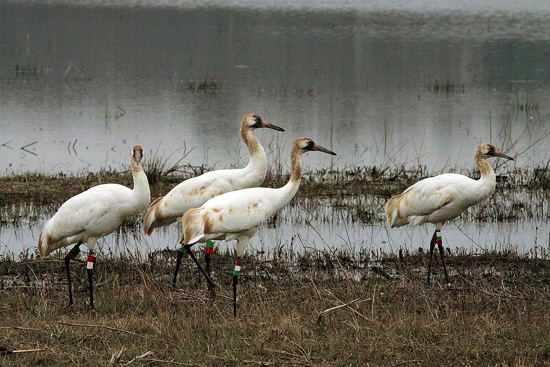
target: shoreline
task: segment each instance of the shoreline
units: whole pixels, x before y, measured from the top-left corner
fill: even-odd
[[[300,188],[296,197],[347,197],[361,195],[372,195],[388,198],[416,182],[441,172],[429,173],[425,167],[407,169],[401,168],[375,167],[359,167],[348,169],[321,169],[304,172]],[[128,171],[116,171],[112,170],[74,174],[61,173],[50,175],[32,172],[0,176],[0,203],[7,205],[29,202],[39,205],[43,205],[61,202],[96,185],[108,183],[120,184],[131,188],[133,185],[132,178]],[[530,169],[510,171],[497,175],[497,185],[496,190],[524,188],[550,190],[550,170],[544,167],[535,167]],[[149,178],[152,200],[166,194],[174,187],[183,181],[209,171],[205,166],[191,167],[192,172],[164,175],[157,172],[150,173],[145,170]],[[272,168],[267,174],[261,187],[280,187],[285,185],[289,178],[289,173],[282,174],[281,168]],[[465,170],[458,172],[474,179],[480,178],[477,170]]]

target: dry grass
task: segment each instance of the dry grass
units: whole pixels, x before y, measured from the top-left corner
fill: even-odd
[[[369,167],[364,166],[348,169],[321,169],[304,172],[298,196],[309,197],[333,197],[373,195],[388,197],[430,174],[424,167],[405,170],[401,167],[394,168],[373,166]],[[7,176],[0,176],[0,204],[8,205],[26,203],[38,205],[57,204],[93,186],[106,183],[116,183],[130,187],[134,185],[129,171],[100,170],[102,171],[68,175],[63,173],[48,175],[32,172]],[[145,168],[151,187],[151,195],[153,199],[165,194],[175,186],[186,179],[200,175],[210,170],[207,166],[180,165],[181,159],[174,164],[168,164],[170,156],[166,158],[156,152],[153,159],[145,161]],[[269,170],[262,186],[269,187],[282,187],[289,181],[290,173],[283,174],[281,167],[277,166]],[[521,173],[521,179],[516,179],[520,186],[526,180],[536,177],[538,183],[548,188],[547,167],[538,167],[532,170]]]
[[[345,212],[345,217],[352,222],[379,223],[385,220],[383,207],[388,198],[403,191],[406,187],[429,175],[424,166],[409,171],[402,168],[358,167],[351,169],[332,170],[324,169],[305,172],[301,185],[296,197],[290,204],[290,209],[300,209],[291,217],[295,223],[303,223],[304,213],[316,219],[331,222],[333,213]],[[61,174],[50,176],[30,173],[0,178],[0,216],[2,224],[17,227],[28,224],[32,225],[45,216],[53,214],[60,204],[71,197],[95,185],[106,183],[118,183],[129,187],[133,184],[130,172],[101,171],[99,172],[68,176]],[[548,206],[539,206],[540,202],[544,202],[550,185],[550,170],[545,166],[511,171],[499,177],[495,195],[483,203],[468,210],[469,219],[482,222],[493,221],[505,222],[531,220],[544,220],[548,214]],[[168,172],[165,165],[154,171],[155,183],[151,185],[151,196],[153,200],[164,195],[182,181],[208,171],[208,167],[178,166],[178,172]],[[286,183],[289,177],[281,172],[280,167],[276,167],[269,171],[262,187],[281,187]],[[137,225],[139,221],[137,217],[132,220],[131,226]],[[473,178],[478,172],[464,172]],[[278,220],[276,215],[269,223],[275,224]],[[317,209],[321,208],[332,208],[331,211]],[[537,210],[527,210],[536,206]]]
[[[73,365],[90,366],[111,365],[262,366],[437,365],[541,365],[550,363],[550,319],[547,314],[550,297],[550,265],[547,260],[533,259],[509,253],[478,256],[453,254],[448,259],[453,289],[446,289],[439,284],[427,286],[424,279],[424,254],[389,255],[375,261],[367,255],[352,256],[340,253],[338,262],[328,253],[295,254],[292,262],[276,256],[269,261],[246,258],[240,284],[239,318],[233,319],[230,299],[232,259],[226,254],[215,254],[213,266],[215,279],[220,282],[221,288],[214,303],[207,296],[206,285],[187,258],[179,279],[180,291],[171,293],[168,286],[174,260],[173,252],[151,254],[148,259],[124,258],[99,258],[96,269],[96,312],[90,312],[86,307],[87,294],[84,263],[72,263],[76,289],[74,309],[68,310],[64,270],[61,259],[43,262],[27,259],[15,260],[3,259],[0,263],[0,272],[3,276],[0,291],[0,346],[12,349],[44,348],[44,351],[1,357],[0,365]]]

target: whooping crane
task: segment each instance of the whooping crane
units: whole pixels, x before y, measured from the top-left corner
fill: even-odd
[[[501,157],[511,160],[515,159],[497,150],[494,146],[488,143],[481,143],[474,153],[474,161],[480,172],[481,177],[478,181],[459,174],[448,173],[424,179],[407,188],[403,193],[393,196],[386,204],[385,208],[387,219],[391,228],[403,226],[407,224],[418,225],[426,223],[432,223],[436,225],[436,229],[430,243],[430,254],[427,275],[427,280],[429,285],[433,252],[436,242],[438,246],[447,284],[450,284],[444,260],[444,252],[442,241],[441,229],[444,223],[457,217],[469,207],[479,203],[494,193],[496,182],[495,172],[485,159],[493,157]]]
[[[267,170],[267,161],[264,149],[252,132],[257,128],[268,128],[282,132],[286,130],[263,120],[258,114],[248,114],[243,117],[240,127],[241,138],[249,150],[250,160],[247,166],[242,169],[234,169],[210,171],[200,176],[188,179],[174,187],[168,194],[153,201],[150,205],[144,217],[143,224],[144,233],[150,236],[155,228],[174,223],[190,209],[199,207],[211,198],[227,192],[259,186],[265,178]],[[210,275],[210,257],[213,252],[213,243],[209,242],[205,247],[205,257],[207,271]],[[176,262],[180,264],[184,249],[180,249]],[[171,286],[176,287],[176,277],[175,275]]]
[[[234,314],[236,318],[236,292],[241,266],[241,261],[249,239],[255,235],[260,225],[284,207],[293,199],[299,188],[302,174],[301,155],[309,151],[318,151],[334,155],[335,153],[317,144],[311,139],[302,137],[295,140],[292,145],[290,154],[291,158],[291,174],[289,182],[284,186],[278,189],[268,188],[252,188],[226,193],[210,199],[199,208],[192,209],[186,212],[182,218],[183,234],[181,242],[183,248],[187,251],[206,278],[212,288],[213,283],[208,274],[203,270],[190,249],[196,243],[202,243],[212,240],[237,240],[236,251],[237,258],[233,274],[233,288]],[[180,265],[176,264],[175,278]]]
[[[95,261],[94,251],[98,239],[116,230],[125,219],[145,211],[150,201],[150,190],[148,180],[141,166],[144,148],[140,145],[134,145],[132,153],[131,164],[134,186],[133,190],[118,184],[104,184],[93,187],[71,198],[65,202],[51,219],[47,221],[39,236],[38,245],[39,254],[43,258],[55,250],[76,243],[64,259],[67,273],[69,289],[69,303],[73,304],[69,262],[77,256],[80,251],[80,245],[85,243],[89,250],[87,270],[90,289],[90,308],[94,309],[93,296],[93,268]]]

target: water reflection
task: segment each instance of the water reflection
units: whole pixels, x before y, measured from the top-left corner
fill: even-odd
[[[250,240],[248,251],[271,254],[277,249],[283,248],[298,251],[323,250],[328,248],[352,250],[358,252],[372,251],[395,252],[402,248],[415,252],[418,248],[427,248],[434,229],[433,225],[392,229],[387,227],[383,210],[384,198],[366,196],[359,198],[329,199],[321,200],[306,198],[298,198],[262,226],[257,236]],[[452,250],[465,249],[469,252],[512,249],[522,253],[528,252],[537,247],[550,247],[550,227],[547,222],[549,207],[546,203],[534,211],[529,210],[542,200],[545,192],[525,191],[496,195],[482,204],[473,207],[465,214],[443,227],[444,245]],[[146,253],[167,248],[177,249],[182,227],[178,223],[155,230],[150,238],[142,235],[141,218],[136,218],[125,222],[116,232],[98,241],[102,253],[140,252]],[[45,222],[55,212],[54,208],[36,208],[18,211],[27,215],[23,220],[2,226],[0,233],[0,255],[16,254],[26,251],[34,253],[39,233]],[[217,245],[224,249],[228,247],[224,241],[218,241]],[[10,219],[9,215],[2,213],[3,217]],[[231,248],[235,243],[230,241]]]
[[[471,157],[478,143],[488,140],[517,154],[533,142],[532,136],[545,136],[547,107],[550,24],[547,11],[502,13],[497,16],[467,12],[463,13],[395,12],[390,6],[353,12],[293,11],[250,8],[245,1],[241,7],[137,8],[6,4],[0,5],[0,98],[2,105],[0,149],[4,158],[0,164],[1,172],[36,170],[45,172],[95,170],[104,167],[121,167],[132,144],[139,142],[148,148],[174,152],[185,142],[189,148],[196,147],[188,162],[226,167],[239,161],[235,151],[239,145],[237,125],[244,114],[253,111],[286,128],[288,133],[276,143],[286,147],[296,136],[309,135],[340,154],[333,163],[326,157],[307,157],[310,165],[424,164],[436,170],[472,166]],[[546,138],[518,157],[518,165],[547,161],[548,142]],[[216,92],[190,90],[189,85],[204,80],[218,83]],[[511,105],[520,107],[532,103],[537,106],[509,118]],[[435,91],[434,84],[454,86]],[[272,137],[259,136],[265,144]],[[522,133],[531,128],[531,137]]]
[[[490,141],[515,158],[517,167],[545,165],[550,158],[547,126],[550,65],[550,2],[441,1],[434,4],[421,1],[368,2],[352,0],[342,4],[337,2],[289,0],[279,2],[150,0],[126,2],[124,7],[112,2],[51,0],[45,5],[23,0],[0,4],[0,172],[40,171],[46,173],[96,171],[102,168],[121,169],[134,142],[167,155],[185,146],[193,150],[184,163],[221,168],[246,164],[246,156],[237,129],[243,115],[252,111],[287,129],[283,137],[257,132],[268,153],[269,161],[281,161],[289,169],[288,149],[296,136],[308,136],[338,153],[336,160],[320,155],[304,155],[306,170],[333,165],[341,168],[367,165],[424,166],[432,173],[473,168],[472,155],[479,142]],[[431,227],[387,231],[381,216],[383,199],[361,198],[355,203],[331,203],[330,207],[304,203],[282,211],[275,227],[265,227],[250,245],[261,250],[285,243],[317,248],[325,246],[305,220],[306,216],[331,245],[388,249],[425,247],[432,233]],[[445,236],[451,246],[516,246],[521,249],[548,242],[548,227],[543,213],[529,218],[522,214],[509,220],[518,225],[493,223],[477,209],[469,217],[456,222],[471,240],[454,225],[446,225]],[[38,231],[51,209],[42,209],[29,220],[15,208],[8,208],[0,234],[0,254],[34,248]],[[178,228],[173,226],[151,238],[143,238],[137,227],[106,237],[103,247],[158,249],[177,244]],[[499,216],[512,203],[497,199],[489,213]],[[514,168],[510,163],[496,172]]]
[[[328,250],[326,243],[333,249],[345,249],[357,252],[371,251],[396,252],[401,248],[414,252],[420,248],[427,249],[434,230],[430,226],[405,228],[393,230],[380,223],[373,224],[341,222],[337,224],[329,224],[312,220],[312,225],[320,232],[323,239],[308,225],[284,223],[276,227],[263,226],[256,237],[251,240],[247,250],[251,253],[261,253],[272,254],[277,249],[282,248],[286,250],[293,249],[298,252],[316,250]],[[469,252],[481,253],[487,250],[515,250],[523,254],[537,247],[550,248],[550,226],[544,221],[509,223],[481,223],[464,222],[459,220],[448,224],[443,228],[444,238],[444,245],[452,250],[465,249]],[[167,248],[176,249],[181,232],[179,226],[173,225],[165,230],[157,231],[150,237],[143,236],[141,230],[118,231],[100,240],[98,245],[102,253],[150,252]],[[3,228],[0,234],[0,255],[18,254],[25,251],[34,253],[41,224],[33,228]],[[216,245],[225,250],[228,246],[224,241],[218,241]],[[234,241],[228,244],[232,250]],[[284,211],[280,215],[289,214]]]

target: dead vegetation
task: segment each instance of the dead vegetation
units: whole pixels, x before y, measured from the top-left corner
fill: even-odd
[[[137,255],[103,258],[97,264],[96,312],[90,312],[86,307],[87,294],[84,262],[74,264],[76,291],[74,309],[68,309],[64,269],[61,258],[42,262],[27,258],[1,260],[0,313],[0,346],[10,350],[41,350],[1,357],[1,365],[147,365],[224,366],[251,365],[268,366],[431,365],[540,365],[550,362],[550,318],[546,315],[550,298],[550,263],[545,259],[522,256],[513,253],[451,254],[448,258],[452,287],[447,289],[441,284],[426,286],[424,267],[426,259],[423,253],[386,255],[376,259],[369,254],[352,256],[344,253],[311,253],[274,257],[270,260],[247,257],[242,275],[239,318],[233,319],[231,311],[231,255],[217,253],[213,262],[214,277],[220,286],[215,301],[207,297],[206,284],[188,259],[179,279],[179,292],[169,292],[169,284],[175,254],[164,251],[141,257]]]

